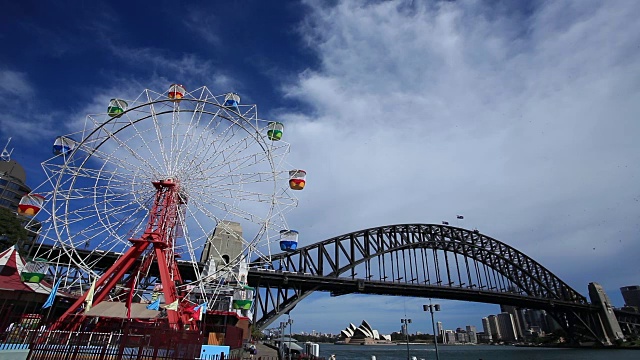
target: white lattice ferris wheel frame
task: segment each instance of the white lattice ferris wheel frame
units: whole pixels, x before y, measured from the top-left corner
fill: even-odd
[[[34,191],[45,196],[47,200],[38,218],[42,225],[41,242],[61,247],[76,267],[97,277],[95,266],[101,254],[124,251],[129,245],[129,239],[144,228],[154,190],[150,182],[170,178],[178,180],[187,205],[185,213],[180,215],[182,240],[176,244],[177,252],[182,253],[183,259],[192,263],[196,274],[199,252],[217,224],[225,227],[225,221],[240,221],[244,231],[244,255],[256,254],[268,260],[272,244],[277,243],[279,231],[288,227],[284,216],[286,212],[297,205],[297,200],[287,186],[289,166],[285,160],[290,145],[283,141],[271,141],[266,134],[270,121],[259,119],[256,105],[242,105],[232,108],[224,107],[225,95],[213,95],[206,86],[184,94],[180,102],[168,98],[167,94],[144,90],[135,100],[127,100],[129,107],[116,118],[105,114],[87,115],[84,130],[65,136],[77,140],[71,152],[43,161],[42,166],[49,179]]]

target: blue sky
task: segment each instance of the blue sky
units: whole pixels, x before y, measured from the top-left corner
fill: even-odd
[[[637,259],[640,254],[640,153],[638,144],[640,103],[640,4],[636,1],[575,1],[530,1],[525,8],[498,2],[364,1],[298,2],[232,1],[192,2],[160,1],[145,6],[130,2],[14,2],[6,4],[0,17],[0,85],[3,114],[0,118],[0,144],[12,136],[13,158],[25,166],[31,188],[45,180],[38,163],[49,157],[54,136],[80,130],[71,127],[94,109],[103,109],[111,96],[130,98],[147,88],[163,92],[169,83],[180,82],[193,89],[204,84],[221,94],[231,90],[241,94],[245,103],[257,103],[263,118],[285,121],[292,150],[288,160],[308,170],[308,187],[300,196],[300,206],[288,216],[300,232],[303,245],[355,230],[396,223],[438,223],[464,213],[463,227],[475,228],[528,254],[586,296],[588,281],[601,282],[617,306],[623,305],[618,288],[640,283]],[[421,299],[350,296],[334,298],[318,293],[293,309],[294,331],[336,331],[365,319],[383,332],[398,331],[402,316],[425,320],[414,325],[429,330]],[[480,323],[481,316],[498,312],[497,306],[443,301],[443,312],[438,315],[448,328]]]

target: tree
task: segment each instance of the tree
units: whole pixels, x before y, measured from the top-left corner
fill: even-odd
[[[28,238],[28,232],[24,228],[22,221],[14,212],[5,208],[0,208],[0,246],[3,250],[15,244]]]
[[[252,339],[256,340],[260,340],[264,339],[265,336],[259,329],[252,325],[250,328],[251,335]]]

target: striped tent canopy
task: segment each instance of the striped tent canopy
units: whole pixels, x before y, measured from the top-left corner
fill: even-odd
[[[42,281],[38,283],[27,283],[22,281],[21,273],[26,270],[26,264],[24,260],[19,254],[15,245],[0,254],[0,291],[10,291],[34,293],[42,294],[48,296],[52,290],[52,285],[46,281]],[[58,291],[57,295],[66,296]]]

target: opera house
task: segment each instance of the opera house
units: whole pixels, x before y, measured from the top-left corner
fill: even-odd
[[[378,330],[373,329],[367,321],[363,320],[361,325],[357,327],[352,323],[344,330],[341,331],[341,340],[335,343],[338,344],[361,345],[391,344],[391,335],[383,335],[379,334]]]

